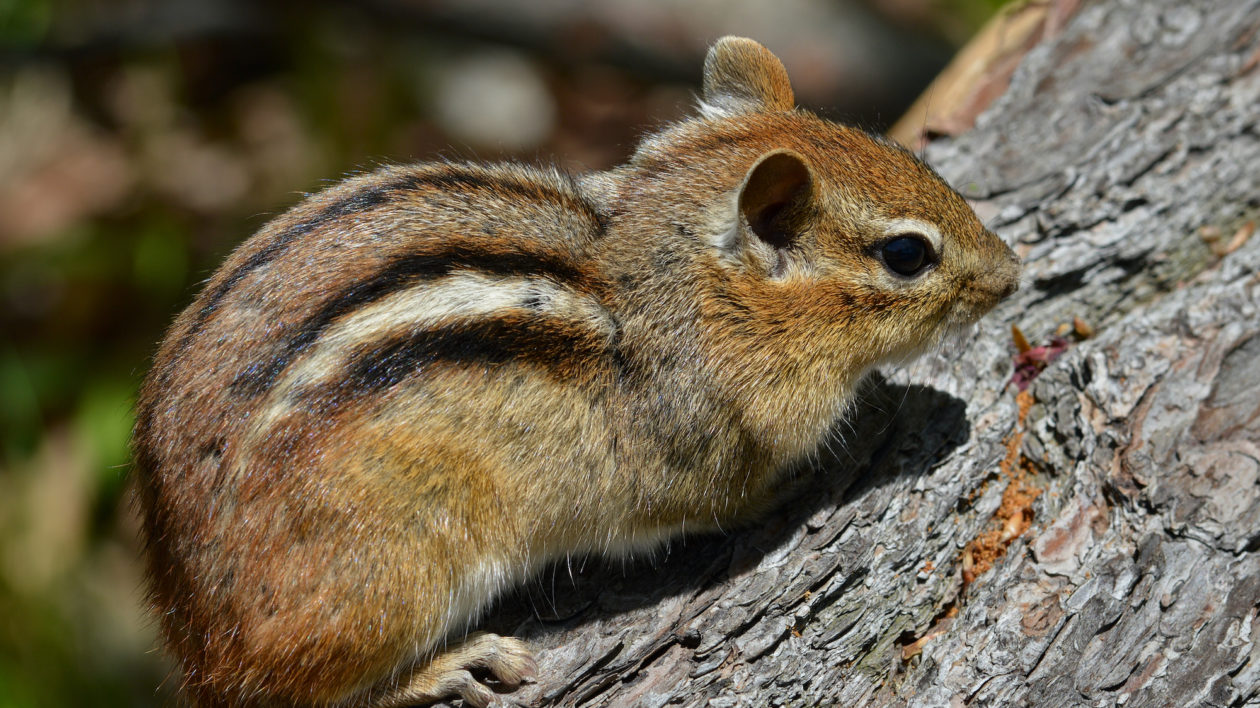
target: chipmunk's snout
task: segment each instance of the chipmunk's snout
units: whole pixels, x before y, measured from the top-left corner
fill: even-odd
[[[1020,277],[1022,273],[1022,262],[1014,252],[994,234],[986,232],[991,244],[991,256],[986,259],[989,263],[981,268],[976,278],[976,285],[985,292],[992,295],[992,306],[1018,291]]]
[[[995,243],[1003,252],[974,264],[970,274],[964,281],[964,285],[955,314],[957,321],[974,322],[998,305],[1002,301],[1017,291],[1022,270],[1022,264],[1018,257],[997,238],[993,237]]]
[[[1020,277],[1022,270],[1022,264],[1016,255],[1012,252],[1006,261],[992,273],[995,283],[993,289],[999,296],[999,300],[1007,298],[1018,290]]]
[[[1019,283],[1022,272],[1022,263],[1017,255],[1008,249],[1007,253],[1008,257],[995,272],[995,276],[999,283],[996,289],[1000,294],[1000,299],[1004,299],[1015,293],[1019,287]]]

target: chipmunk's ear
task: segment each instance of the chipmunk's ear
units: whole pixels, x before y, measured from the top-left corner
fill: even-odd
[[[804,157],[790,150],[776,150],[764,154],[747,173],[739,197],[739,210],[743,220],[758,240],[777,249],[783,249],[793,244],[800,229],[800,209],[811,197],[813,180],[809,166]]]
[[[794,108],[794,97],[785,68],[776,56],[759,43],[747,38],[727,36],[718,40],[709,51],[704,66],[703,93],[701,109],[704,116],[710,118],[726,117],[744,113],[789,111]]]

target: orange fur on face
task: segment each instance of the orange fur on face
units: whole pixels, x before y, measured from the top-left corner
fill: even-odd
[[[729,37],[715,46],[706,65],[703,114],[646,139],[628,165],[577,178],[531,166],[434,164],[390,168],[348,181],[300,204],[239,247],[170,329],[140,395],[134,442],[154,607],[191,699],[199,705],[398,705],[458,694],[474,705],[486,701],[486,690],[463,672],[465,662],[487,667],[504,682],[517,681],[532,665],[519,641],[487,636],[460,643],[469,626],[497,595],[565,553],[631,553],[686,529],[710,528],[757,513],[772,499],[783,469],[817,447],[871,367],[913,356],[948,331],[976,320],[1016,288],[1020,268],[1013,255],[929,167],[894,144],[795,110],[783,66],[758,44]],[[881,250],[894,237],[920,241],[931,262],[911,274],[893,272]]]

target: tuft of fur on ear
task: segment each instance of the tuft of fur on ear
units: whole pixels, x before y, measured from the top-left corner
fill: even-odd
[[[718,40],[709,51],[704,66],[703,95],[700,108],[703,115],[708,118],[727,117],[746,113],[791,111],[796,103],[786,70],[778,58],[757,41],[741,37],[727,36]]]

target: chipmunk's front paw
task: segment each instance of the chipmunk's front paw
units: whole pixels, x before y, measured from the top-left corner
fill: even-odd
[[[437,655],[413,674],[406,685],[376,705],[381,708],[427,703],[455,696],[463,699],[467,705],[477,708],[486,708],[495,700],[496,692],[473,676],[469,669],[486,669],[499,684],[512,690],[536,674],[537,666],[532,654],[524,643],[517,639],[489,633],[474,633],[457,646]]]
[[[488,633],[480,633],[470,640],[479,645],[478,650],[484,658],[472,665],[488,669],[496,680],[507,688],[517,688],[522,682],[535,678],[537,666],[532,653],[524,642],[512,637],[505,637]]]

